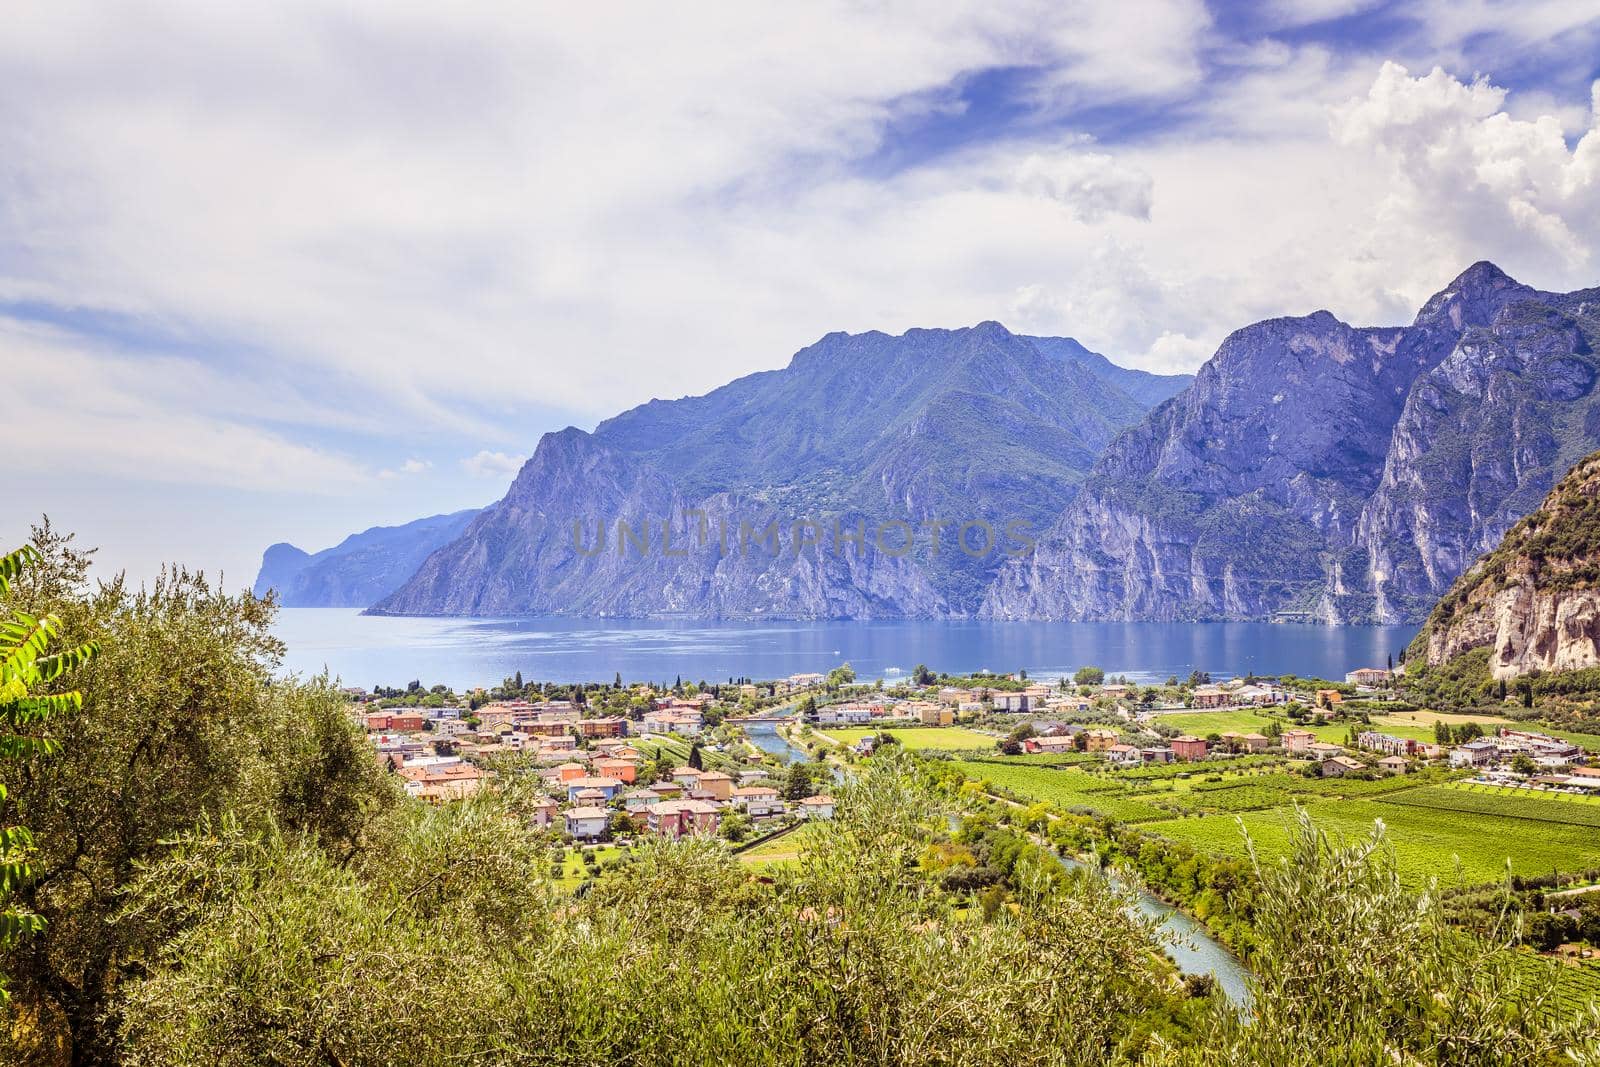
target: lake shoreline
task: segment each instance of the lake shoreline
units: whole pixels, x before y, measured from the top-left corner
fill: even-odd
[[[413,679],[465,689],[496,684],[519,671],[525,678],[555,682],[610,682],[619,673],[627,681],[779,679],[798,673],[824,672],[849,662],[860,679],[899,683],[920,663],[948,673],[1027,671],[1030,677],[1049,682],[1090,663],[1138,682],[1154,682],[1200,670],[1219,680],[1249,673],[1341,678],[1349,669],[1383,663],[1409,643],[1415,628],[1261,623],[1039,623],[977,620],[823,622],[764,620],[757,622],[601,619],[572,616],[478,619],[361,614],[359,609],[281,608],[275,631],[287,646],[282,668],[305,676],[327,670],[347,684],[402,686]]]

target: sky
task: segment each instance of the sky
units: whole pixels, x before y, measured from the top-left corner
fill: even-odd
[[[1366,2],[1358,0],[904,3],[490,4],[21,2],[0,34],[0,348],[11,456],[0,468],[0,544],[17,544],[42,513],[100,550],[100,568],[145,581],[170,560],[249,584],[266,544],[287,540],[314,552],[354,531],[495,501],[544,433],[774,367],[828,332],[963,326],[993,318],[1020,332],[1072,336],[1127,367],[1192,372],[1231,331],[1261,318],[1326,309],[1356,325],[1400,323],[1471,262],[1489,258],[1523,282],[1558,291],[1600,285],[1600,0]]]

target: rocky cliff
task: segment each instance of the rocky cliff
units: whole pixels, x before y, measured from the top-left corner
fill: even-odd
[[[1439,665],[1475,648],[1490,647],[1489,666],[1493,677],[1506,678],[1535,671],[1561,671],[1600,666],[1600,452],[1575,465],[1537,509],[1514,525],[1499,545],[1461,576],[1433,610],[1411,653],[1424,656],[1430,667]]]
[[[546,613],[836,618],[965,616],[975,612],[1006,552],[1022,545],[1006,528],[1040,531],[1050,522],[1112,437],[1144,415],[1148,398],[1184,383],[1119,368],[1071,342],[1047,352],[1051,339],[1020,338],[994,322],[966,329],[830,335],[796,354],[785,369],[747,376],[704,396],[648,403],[600,424],[592,434],[573,429],[546,435],[503,499],[475,519],[458,540],[436,551],[400,589],[373,606],[377,613],[493,615]],[[966,551],[955,543],[966,523]]]
[[[1230,335],[1188,388],[1114,441],[1031,556],[1008,562],[997,575],[980,613],[998,618],[1207,620],[1268,618],[1329,622],[1417,621],[1467,564],[1525,513],[1574,459],[1600,445],[1600,404],[1592,392],[1598,363],[1591,344],[1600,334],[1600,291],[1552,295],[1519,284],[1492,265],[1480,262],[1427,303],[1406,328],[1355,328],[1327,313],[1261,322]]]

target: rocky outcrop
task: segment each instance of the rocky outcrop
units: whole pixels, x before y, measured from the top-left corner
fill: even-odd
[[[1353,328],[1326,312],[1256,324],[1230,336],[1187,389],[1114,441],[1031,557],[1009,563],[997,575],[980,613],[997,618],[1197,620],[1272,619],[1339,623],[1418,621],[1455,577],[1537,501],[1571,460],[1600,444],[1600,408],[1592,391],[1598,364],[1591,345],[1600,332],[1600,301],[1594,291],[1549,295],[1521,285],[1488,263],[1479,263],[1426,304],[1407,328]]]
[[[1495,678],[1508,678],[1536,671],[1563,671],[1600,666],[1600,456],[1597,452],[1574,467],[1538,509],[1516,524],[1498,547],[1474,564],[1438,603],[1413,646],[1413,655],[1424,654],[1427,665],[1438,666],[1476,648],[1490,647],[1489,668]]]

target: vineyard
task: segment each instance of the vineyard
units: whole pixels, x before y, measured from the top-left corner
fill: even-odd
[[[977,781],[984,781],[1021,799],[1043,801],[1067,811],[1082,810],[1129,822],[1141,822],[1172,818],[1171,813],[1133,796],[1119,783],[1105,780],[1078,770],[1019,765],[1011,766],[988,762],[962,761],[957,763],[967,777]]]
[[[1519,820],[1600,828],[1600,804],[1579,799],[1549,799],[1524,794],[1515,796],[1503,791],[1483,792],[1455,787],[1433,787],[1407,791],[1385,799],[1384,803],[1444,811],[1469,812]]]
[[[1306,778],[1267,761],[1249,764],[1242,760],[1226,765],[1172,765],[1119,772],[1024,764],[993,758],[957,762],[964,774],[1020,801],[1043,801],[1065,812],[1087,813],[1128,823],[1207,852],[1243,856],[1246,850],[1241,824],[1264,858],[1285,855],[1293,807],[1305,806],[1316,824],[1344,840],[1364,836],[1381,819],[1406,883],[1420,887],[1433,877],[1448,885],[1480,884],[1504,879],[1507,869],[1524,876],[1600,865],[1600,803],[1573,798],[1520,795],[1459,782],[1460,773],[1439,769],[1371,780]]]

